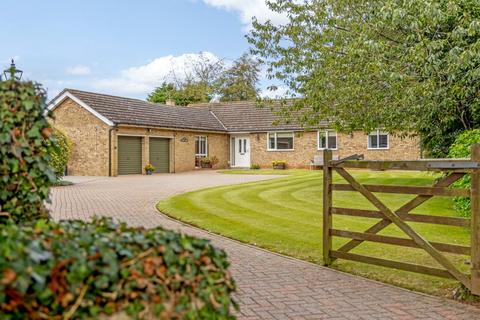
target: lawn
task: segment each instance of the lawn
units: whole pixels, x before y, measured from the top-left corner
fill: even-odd
[[[316,263],[322,264],[322,173],[318,171],[292,170],[287,176],[271,180],[237,185],[213,188],[182,194],[160,202],[157,209],[178,219],[216,233],[280,253]],[[456,281],[343,260],[337,260],[332,267],[344,271],[422,292],[439,295],[449,295],[458,283]],[[421,250],[409,248],[365,242],[351,252],[372,256],[439,267],[436,262]],[[363,183],[376,184],[427,185],[432,183],[438,176],[428,173],[355,171],[352,175]],[[469,245],[470,235],[469,230],[464,228],[415,223],[408,223],[428,240],[457,244]],[[413,211],[415,213],[431,214],[447,216],[457,216],[450,198],[435,197]],[[368,209],[375,209],[357,192],[345,192],[335,191],[333,200],[335,206]],[[377,219],[334,216],[334,228],[355,231],[363,231],[379,220]],[[412,198],[412,195],[378,194],[391,209],[396,209]],[[469,266],[465,264],[469,257],[458,255],[446,254],[463,272],[468,272]],[[406,237],[396,226],[390,226],[379,234]],[[223,173],[249,173],[260,174],[273,172],[260,170],[236,170]],[[334,249],[349,240],[334,237]],[[341,182],[342,178],[334,174],[334,181]]]

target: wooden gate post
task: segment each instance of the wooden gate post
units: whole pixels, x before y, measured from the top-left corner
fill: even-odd
[[[329,266],[331,263],[331,259],[330,252],[332,249],[332,237],[330,231],[332,228],[332,218],[331,214],[332,198],[332,190],[331,186],[332,182],[332,169],[329,165],[329,163],[332,159],[332,150],[324,150],[323,155],[323,257],[324,265]]]
[[[471,272],[471,292],[476,295],[480,295],[480,169],[473,169],[471,176],[471,216],[472,221],[471,226],[471,264],[472,267]],[[475,162],[480,162],[480,144],[474,144],[471,149],[471,160]]]

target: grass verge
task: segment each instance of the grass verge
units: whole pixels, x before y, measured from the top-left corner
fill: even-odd
[[[322,171],[286,170],[287,176],[277,179],[251,183],[206,189],[179,195],[159,202],[157,206],[160,211],[172,217],[207,230],[216,233],[270,250],[322,265]],[[332,266],[337,269],[421,292],[449,297],[457,285],[457,281],[353,262],[338,260]],[[437,267],[440,267],[430,256],[421,250],[366,242],[352,251],[354,253]],[[352,171],[355,178],[364,183],[375,184],[430,185],[438,176],[429,173]],[[408,223],[418,232],[428,240],[469,246],[470,232],[465,228],[415,223]],[[446,216],[457,216],[451,198],[441,197],[434,197],[412,212],[417,213]],[[357,192],[334,192],[334,206],[368,209],[375,209]],[[353,231],[364,231],[378,221],[377,219],[334,216],[334,228]],[[378,194],[376,195],[391,208],[396,209],[414,197],[413,195]],[[466,256],[446,254],[451,261],[464,272],[469,272]],[[395,226],[390,226],[379,234],[407,238],[405,234]],[[228,170],[223,173],[235,173],[272,174],[272,170]],[[338,248],[348,240],[334,237],[334,248]],[[334,174],[334,182],[344,182],[340,176]]]

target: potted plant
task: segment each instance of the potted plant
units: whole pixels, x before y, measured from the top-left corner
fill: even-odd
[[[203,168],[211,168],[212,164],[211,166],[211,161],[209,157],[205,157],[200,160],[201,166]]]
[[[213,157],[206,157],[201,159],[201,167],[204,168],[211,168],[217,164],[219,160],[218,159],[216,156],[211,156]]]
[[[274,160],[276,161],[272,161],[273,170],[274,169],[279,169],[283,170],[286,169],[287,163],[285,160]]]
[[[147,175],[152,175],[152,174],[155,170],[156,168],[150,163],[148,163],[144,168]]]

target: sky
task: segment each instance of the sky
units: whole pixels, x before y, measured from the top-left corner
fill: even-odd
[[[72,88],[144,99],[157,86],[175,70],[175,74],[184,74],[188,65],[184,61],[195,60],[200,54],[212,60],[223,59],[227,62],[237,58],[250,48],[245,36],[251,26],[251,18],[255,16],[262,21],[269,19],[280,24],[285,18],[269,11],[263,0],[62,0],[0,0],[0,40],[0,66],[2,70],[8,67],[11,57],[15,59],[17,67],[24,71],[23,79],[32,80],[42,83],[51,99],[64,88]],[[263,78],[260,86],[264,95],[269,82]]]

